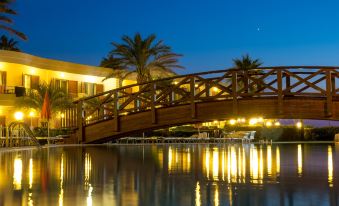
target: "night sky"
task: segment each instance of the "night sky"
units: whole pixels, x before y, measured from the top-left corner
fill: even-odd
[[[187,73],[228,68],[232,65],[232,59],[248,53],[255,58],[259,58],[263,61],[265,66],[290,65],[339,65],[339,1],[321,0],[323,1],[303,0],[213,0],[206,1],[196,0],[85,0],[17,0],[13,6],[19,14],[15,18],[15,28],[27,34],[29,41],[19,43],[24,52],[39,56],[56,59],[92,65],[98,65],[100,61],[111,49],[110,41],[119,41],[123,34],[134,35],[137,31],[144,35],[155,34],[173,48],[173,51],[184,55],[181,59],[181,64],[187,68],[179,73]],[[331,122],[323,121],[321,126],[329,126]]]
[[[98,65],[100,61],[111,49],[110,42],[119,40],[123,34],[132,35],[137,32],[147,35],[153,33],[172,47],[174,51],[183,55],[181,62],[187,69],[178,73],[187,73],[228,68],[232,65],[232,59],[248,53],[255,58],[259,58],[263,61],[265,66],[286,65],[339,65],[339,1],[283,0],[235,0],[231,1],[223,0],[212,0],[208,1],[194,0],[93,0],[17,0],[14,7],[19,14],[15,19],[15,27],[28,35],[29,41],[19,43],[24,52],[39,56],[92,65]]]

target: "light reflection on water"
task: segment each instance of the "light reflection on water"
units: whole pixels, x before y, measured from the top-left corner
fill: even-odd
[[[339,146],[331,144],[302,144],[258,145],[243,145],[231,144],[229,145],[187,145],[119,146],[75,147],[62,147],[30,151],[0,152],[0,205],[133,205],[259,205],[338,205],[339,201],[338,184],[338,172]]]

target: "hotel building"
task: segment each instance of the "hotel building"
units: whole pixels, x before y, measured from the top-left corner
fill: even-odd
[[[111,73],[111,69],[107,68],[85,65],[55,60],[43,58],[19,52],[0,50],[0,125],[5,126],[14,120],[14,113],[20,110],[24,113],[24,121],[34,126],[38,126],[40,114],[34,114],[30,111],[25,111],[17,107],[16,104],[17,100],[25,94],[25,90],[37,88],[40,83],[53,81],[58,85],[66,89],[70,95],[76,99],[92,95],[116,88],[118,85],[118,79],[113,78],[103,81],[106,76]],[[130,79],[125,79],[123,85],[131,84],[136,82]],[[57,127],[59,124],[53,124]]]

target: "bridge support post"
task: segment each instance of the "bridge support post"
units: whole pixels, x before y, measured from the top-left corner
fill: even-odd
[[[192,119],[196,119],[196,111],[195,96],[195,78],[193,75],[190,79],[190,94],[191,110],[191,115]]]
[[[326,71],[326,108],[325,115],[328,117],[332,116],[332,111],[333,113],[332,109],[333,105],[332,100],[332,78],[331,71]]]
[[[84,138],[84,134],[83,117],[83,101],[79,101],[77,104],[77,125],[78,129],[77,136],[77,143],[79,144],[83,142]]]
[[[156,83],[153,83],[149,86],[151,86],[151,108],[152,120],[152,124],[156,124],[157,123],[156,114],[155,102],[156,100]]]
[[[278,97],[278,114],[282,114],[284,112],[282,111],[283,105],[283,96],[282,81],[282,72],[283,71],[279,70],[277,72],[277,81]]]
[[[232,74],[232,90],[233,106],[233,115],[237,116],[238,114],[238,109],[237,92],[237,71],[233,71]]]
[[[114,114],[113,112],[114,118],[114,128],[115,132],[119,132],[119,115],[118,108],[119,110],[119,105],[118,100],[119,102],[118,95],[118,91],[115,91],[113,95],[114,109]]]

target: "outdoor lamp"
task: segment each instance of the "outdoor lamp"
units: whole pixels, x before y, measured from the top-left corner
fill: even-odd
[[[16,112],[15,111],[14,116],[17,121],[19,121],[23,120],[24,114],[20,111]]]

